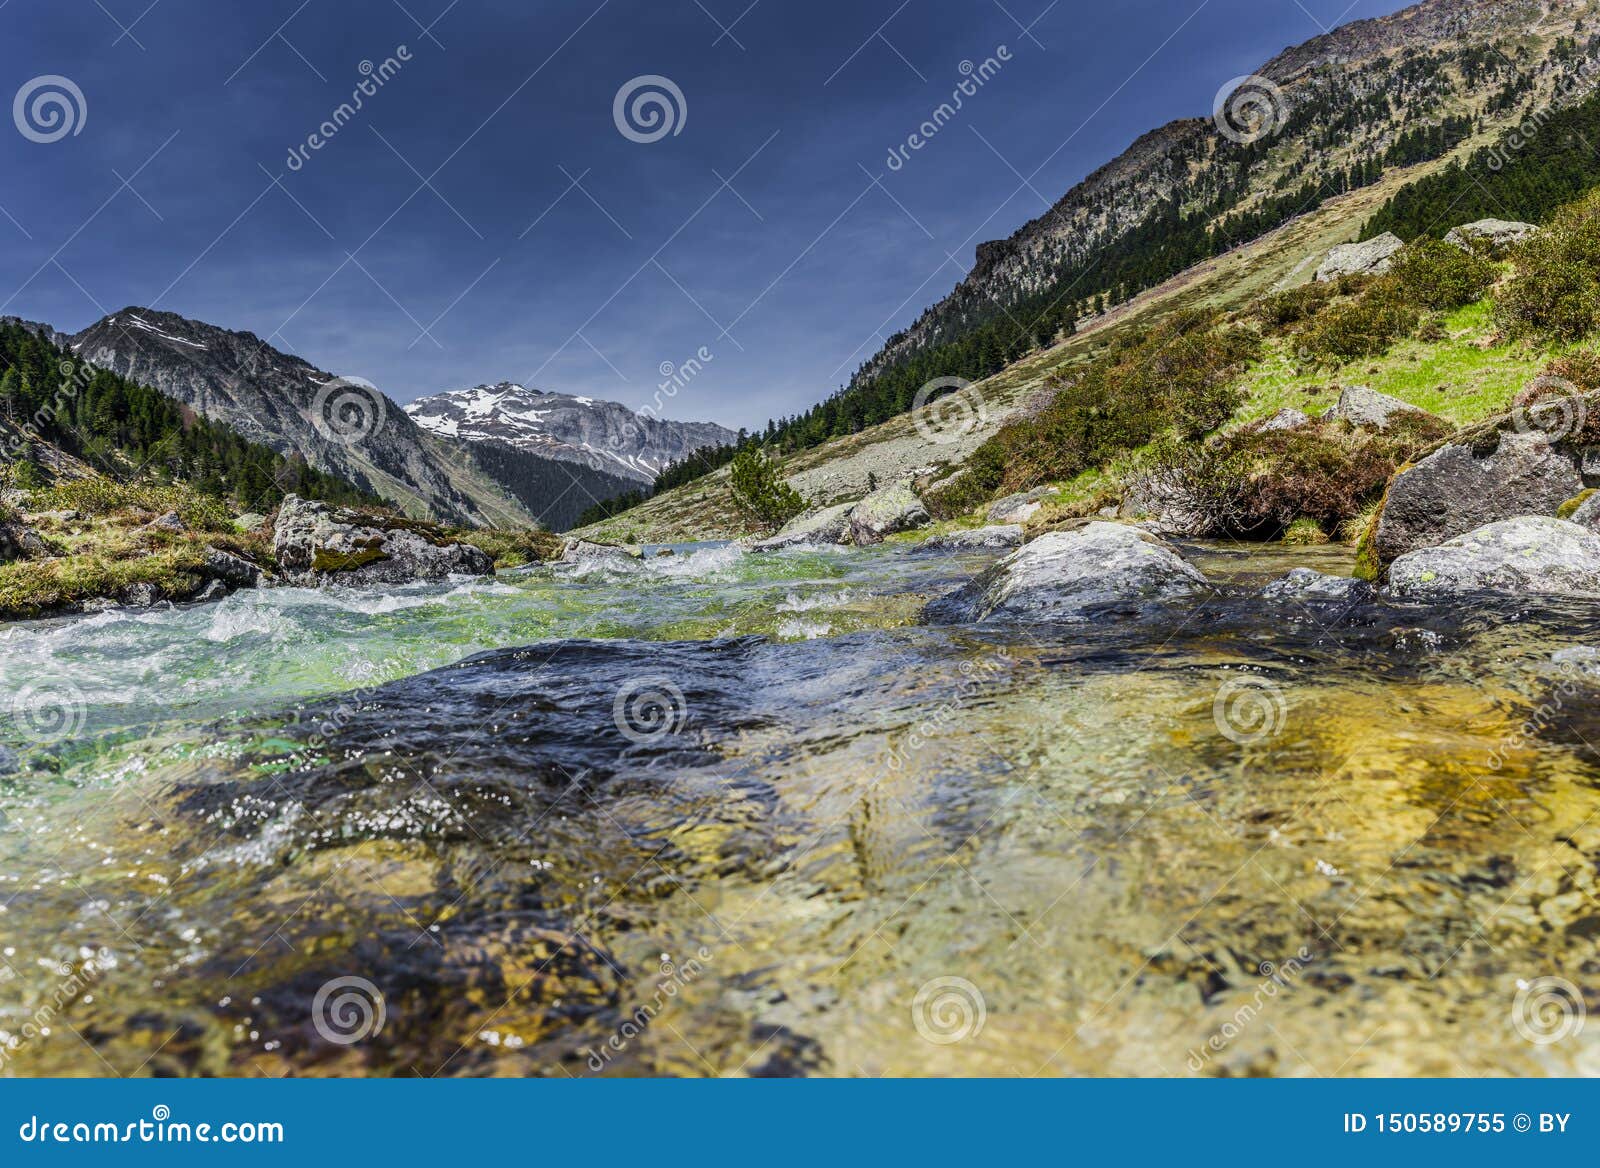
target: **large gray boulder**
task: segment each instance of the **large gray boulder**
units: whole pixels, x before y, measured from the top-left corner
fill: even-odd
[[[908,484],[901,483],[879,489],[860,501],[849,513],[850,538],[858,546],[869,546],[880,543],[887,535],[919,529],[931,523],[931,517],[922,501]]]
[[[980,528],[954,531],[930,537],[919,545],[921,550],[943,552],[956,552],[1007,549],[1021,546],[1024,540],[1024,529],[1018,525],[993,525]]]
[[[1375,533],[1375,551],[1380,562],[1387,562],[1412,551],[1437,545],[1490,523],[1520,516],[1554,516],[1561,504],[1583,491],[1583,481],[1572,458],[1553,449],[1543,434],[1505,430],[1493,452],[1479,457],[1469,445],[1448,444],[1392,479]]]
[[[1374,391],[1364,386],[1343,387],[1337,401],[1323,416],[1325,420],[1345,420],[1355,426],[1372,426],[1379,430],[1386,430],[1398,416],[1434,417],[1427,412],[1400,399]]]
[[[1550,595],[1600,597],[1600,535],[1568,521],[1545,516],[1525,516],[1486,525],[1440,545],[1408,553],[1391,564],[1388,585],[1390,593],[1400,598],[1434,600],[1485,592],[1519,595]]]
[[[444,541],[431,525],[385,516],[378,516],[341,509],[289,495],[281,505],[273,530],[274,555],[288,582],[309,585],[336,583],[363,586],[443,579],[453,574],[492,575],[493,560],[473,545]]]
[[[771,537],[757,541],[751,545],[751,551],[762,552],[775,551],[800,546],[848,544],[850,536],[850,516],[856,505],[853,501],[807,513],[793,520]]]
[[[1491,218],[1477,221],[1456,227],[1445,236],[1445,241],[1465,250],[1473,250],[1476,245],[1486,246],[1490,254],[1497,257],[1538,230],[1537,226],[1529,223]]]
[[[18,520],[14,522],[0,521],[0,563],[21,559],[37,559],[46,557],[49,553],[48,547],[37,531]]]
[[[1349,275],[1381,275],[1391,268],[1394,256],[1404,247],[1404,242],[1392,233],[1385,233],[1371,240],[1333,247],[1314,277],[1319,282],[1330,282]]]
[[[1205,577],[1164,542],[1135,528],[1108,522],[1092,522],[1077,530],[1050,532],[1005,557],[961,589],[926,606],[925,619],[942,622],[974,622],[993,618],[1012,620],[1081,620],[1087,610],[1120,604],[1181,599],[1204,591],[1208,586]]]

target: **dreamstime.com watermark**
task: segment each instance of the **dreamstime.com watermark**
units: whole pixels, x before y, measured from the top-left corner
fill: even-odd
[[[672,400],[702,374],[716,358],[709,347],[702,345],[688,358],[680,362],[663,361],[657,369],[662,380],[658,382],[651,402],[639,406],[633,413],[644,419],[660,420],[666,402]],[[638,438],[641,428],[631,422],[626,422],[608,439],[613,449],[620,449]]]
[[[1219,687],[1213,702],[1213,720],[1219,732],[1237,745],[1250,746],[1277,735],[1283,727],[1286,717],[1286,703],[1281,689],[1271,680],[1251,675],[1228,678]]]
[[[913,1025],[920,1037],[933,1045],[952,1045],[980,1035],[987,1021],[987,1002],[979,987],[969,980],[958,976],[942,976],[922,984],[913,1000],[911,1010]]]
[[[1263,979],[1256,987],[1249,1000],[1242,1005],[1198,1048],[1191,1048],[1187,1053],[1186,1064],[1191,1073],[1199,1073],[1209,1064],[1214,1055],[1220,1054],[1254,1022],[1266,1004],[1290,988],[1314,957],[1303,945],[1295,956],[1276,966],[1270,961],[1261,963],[1258,970]]]
[[[392,55],[375,65],[371,60],[362,60],[357,68],[362,77],[353,90],[349,100],[340,104],[330,114],[302,143],[289,148],[286,165],[290,171],[298,172],[310,160],[312,153],[319,151],[341,132],[364,107],[365,99],[371,98],[413,58],[408,45],[398,45]]]
[[[13,102],[13,118],[16,128],[25,139],[38,144],[50,144],[81,133],[87,119],[87,101],[80,87],[69,78],[60,75],[48,74],[34,77],[18,89]]]
[[[7,1072],[13,1062],[33,1044],[50,1036],[55,1019],[74,1002],[86,998],[94,984],[108,971],[116,967],[117,959],[108,949],[82,950],[77,961],[62,962],[54,971],[61,979],[52,991],[49,1000],[35,1008],[20,1024],[9,1020],[0,1029],[0,1074]]]
[[[1249,145],[1279,133],[1287,123],[1290,111],[1286,97],[1281,87],[1269,79],[1258,75],[1247,75],[1228,81],[1218,92],[1214,100],[1213,122],[1221,136],[1236,144]]]
[[[26,428],[29,423],[36,432],[66,415],[68,405],[82,394],[96,372],[87,362],[62,361],[57,365],[62,381],[52,399],[41,406],[26,419],[12,420],[13,429],[0,437],[0,461],[14,464],[25,452],[32,440]]]
[[[642,677],[629,680],[620,687],[614,697],[612,710],[614,725],[623,736],[637,745],[647,745],[680,732],[688,720],[688,707],[684,692],[674,681],[664,677]]]
[[[283,1123],[274,1121],[234,1121],[193,1123],[171,1120],[171,1109],[164,1104],[153,1107],[150,1118],[121,1123],[101,1121],[59,1121],[33,1115],[18,1128],[18,1138],[25,1144],[91,1143],[96,1144],[264,1143],[283,1144],[286,1137]]]
[[[969,379],[950,376],[933,379],[921,387],[914,396],[911,408],[914,427],[924,440],[935,445],[949,445],[959,441],[987,423],[988,417],[986,400]]]
[[[970,60],[963,60],[957,69],[963,78],[954,88],[948,101],[942,102],[902,143],[890,148],[887,154],[887,168],[898,173],[909,161],[913,152],[920,151],[942,132],[963,108],[965,100],[973,97],[1014,58],[1008,45],[1001,44],[982,62],[975,64]]]
[[[374,384],[362,378],[352,376],[335,378],[319,385],[307,415],[313,427],[321,437],[334,444],[350,447],[364,441],[383,428],[388,416],[388,400]]]
[[[630,141],[640,144],[650,144],[681,133],[687,122],[687,101],[680,87],[669,78],[659,75],[649,74],[634,77],[618,89],[613,102],[613,120],[618,131]]]
[[[912,728],[911,732],[888,752],[884,765],[890,773],[901,771],[911,754],[941,736],[958,717],[967,704],[983,686],[1012,665],[1011,659],[1002,653],[994,657],[975,661],[962,661],[957,668],[960,679],[952,695],[934,706]]]
[[[701,946],[692,957],[680,965],[674,962],[669,954],[661,954],[660,977],[650,1000],[637,1006],[599,1048],[590,1047],[582,1051],[592,1072],[602,1072],[614,1056],[623,1052],[633,1040],[641,1036],[666,1007],[684,989],[701,976],[713,955],[707,947]]]
[[[1512,156],[1522,151],[1541,133],[1548,122],[1560,109],[1570,105],[1588,95],[1600,80],[1600,59],[1586,58],[1578,68],[1575,75],[1564,79],[1558,86],[1550,101],[1531,114],[1506,134],[1489,151],[1489,156],[1485,164],[1490,171],[1497,173],[1510,163]]]
[[[1551,1045],[1582,1033],[1586,1019],[1586,1005],[1579,988],[1565,978],[1545,976],[1528,981],[1518,980],[1512,1008],[1512,1026],[1522,1039],[1535,1045]]]
[[[1571,661],[1562,661],[1558,669],[1564,678],[1552,692],[1515,730],[1501,738],[1489,755],[1487,761],[1490,770],[1497,771],[1503,767],[1508,755],[1527,748],[1541,737],[1555,719],[1566,707],[1567,700],[1574,698],[1580,691],[1581,669]]]

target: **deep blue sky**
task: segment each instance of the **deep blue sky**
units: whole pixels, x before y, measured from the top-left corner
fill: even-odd
[[[329,371],[372,379],[398,400],[503,378],[642,406],[652,400],[662,363],[680,364],[704,345],[715,358],[664,414],[753,427],[826,397],[881,341],[960,280],[979,241],[1006,236],[1144,131],[1175,117],[1207,115],[1219,86],[1330,25],[1404,7],[1390,0],[772,0],[79,0],[0,0],[0,96],[8,100],[36,75],[63,74],[81,89],[89,111],[79,134],[39,145],[0,120],[0,310],[75,330],[127,304],[145,304],[259,334]],[[613,124],[613,96],[642,74],[669,76],[683,92],[688,112],[679,133],[649,145],[628,141]],[[1004,44],[1013,57],[940,135],[894,173],[885,159],[955,88],[963,61],[981,62]],[[354,89],[362,61],[380,62],[405,44],[412,57],[299,172],[286,159]]]

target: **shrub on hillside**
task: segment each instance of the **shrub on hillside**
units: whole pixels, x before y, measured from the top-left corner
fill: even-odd
[[[1155,475],[1167,495],[1183,512],[1197,516],[1209,534],[1270,538],[1297,526],[1303,540],[1308,534],[1307,522],[1332,535],[1370,504],[1398,468],[1447,435],[1451,428],[1434,418],[1420,415],[1396,420],[1386,432],[1354,427],[1343,421],[1323,421],[1285,431],[1236,431],[1199,446],[1169,445],[1155,460]]]
[[[96,475],[82,479],[65,481],[34,494],[34,506],[41,510],[74,510],[88,516],[103,516],[122,511],[154,512],[158,515],[173,510],[190,530],[224,532],[232,530],[228,509],[220,501],[184,486],[118,482],[108,477]]]
[[[1562,341],[1578,340],[1600,327],[1600,190],[1560,210],[1545,230],[1535,233],[1512,251],[1513,271],[1497,298],[1496,317],[1501,327],[1513,337],[1532,337]]]
[[[1483,256],[1438,240],[1422,240],[1404,249],[1395,258],[1389,275],[1398,284],[1400,296],[1412,305],[1430,310],[1452,310],[1480,301],[1495,281],[1498,271],[1494,263]]]
[[[1004,427],[971,456],[959,484],[952,484],[951,496],[980,501],[998,492],[1025,490],[1046,482],[1070,479],[1170,432],[1185,441],[1195,441],[1228,421],[1244,399],[1237,375],[1260,352],[1260,338],[1249,329],[1221,326],[1214,315],[1196,311],[1177,312],[1145,333],[1120,337],[1100,356],[1049,384],[1053,396],[1039,410]]]
[[[1282,331],[1291,326],[1310,319],[1327,306],[1336,294],[1336,287],[1332,282],[1314,282],[1268,295],[1253,307],[1252,314],[1268,331]]]
[[[730,465],[730,487],[735,505],[750,520],[769,529],[778,528],[805,510],[806,504],[802,496],[778,476],[775,466],[764,451],[759,449],[746,449],[737,454]]]
[[[1355,297],[1332,305],[1317,315],[1300,333],[1302,348],[1314,358],[1335,363],[1384,354],[1398,340],[1414,332],[1420,320],[1420,311],[1406,297],[1398,280],[1391,275],[1369,281]]]

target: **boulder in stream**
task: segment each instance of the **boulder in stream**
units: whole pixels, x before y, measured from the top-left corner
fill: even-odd
[[[886,536],[927,526],[932,518],[919,496],[904,482],[879,489],[866,496],[849,513],[849,528],[851,541],[858,546],[869,546],[881,543]]]
[[[493,561],[485,552],[469,544],[444,540],[434,525],[387,516],[378,516],[342,509],[290,495],[282,502],[273,530],[274,555],[289,582],[308,585],[339,583],[362,586],[442,579],[454,574],[493,575]]]
[[[1418,549],[1434,546],[1494,522],[1522,516],[1554,516],[1561,504],[1582,492],[1584,484],[1573,458],[1554,449],[1542,433],[1504,430],[1491,453],[1477,454],[1471,446],[1453,443],[1444,446],[1391,480],[1374,536],[1376,556],[1383,563]]]
[[[1261,592],[1265,599],[1290,599],[1309,602],[1357,604],[1374,599],[1376,591],[1370,583],[1359,579],[1331,575],[1302,567],[1293,569],[1283,577],[1269,583]]]
[[[1085,610],[1121,604],[1180,599],[1198,594],[1209,587],[1205,577],[1169,545],[1146,532],[1120,524],[1096,521],[1074,530],[1050,532],[1015,551],[957,591],[926,606],[924,619],[943,623],[972,622],[996,618],[1016,620],[1081,619]]]
[[[1569,521],[1546,516],[1525,516],[1489,524],[1435,546],[1416,550],[1398,558],[1390,567],[1388,589],[1393,596],[1409,599],[1437,600],[1479,593],[1600,597],[1600,535]]]
[[[1024,540],[1024,529],[1018,525],[991,525],[974,529],[953,531],[933,536],[923,541],[919,546],[921,550],[933,552],[959,552],[1015,548],[1021,546]]]
[[[853,501],[806,513],[789,522],[773,536],[757,541],[750,546],[752,551],[769,552],[802,545],[837,545],[849,542],[850,516],[856,505]]]

